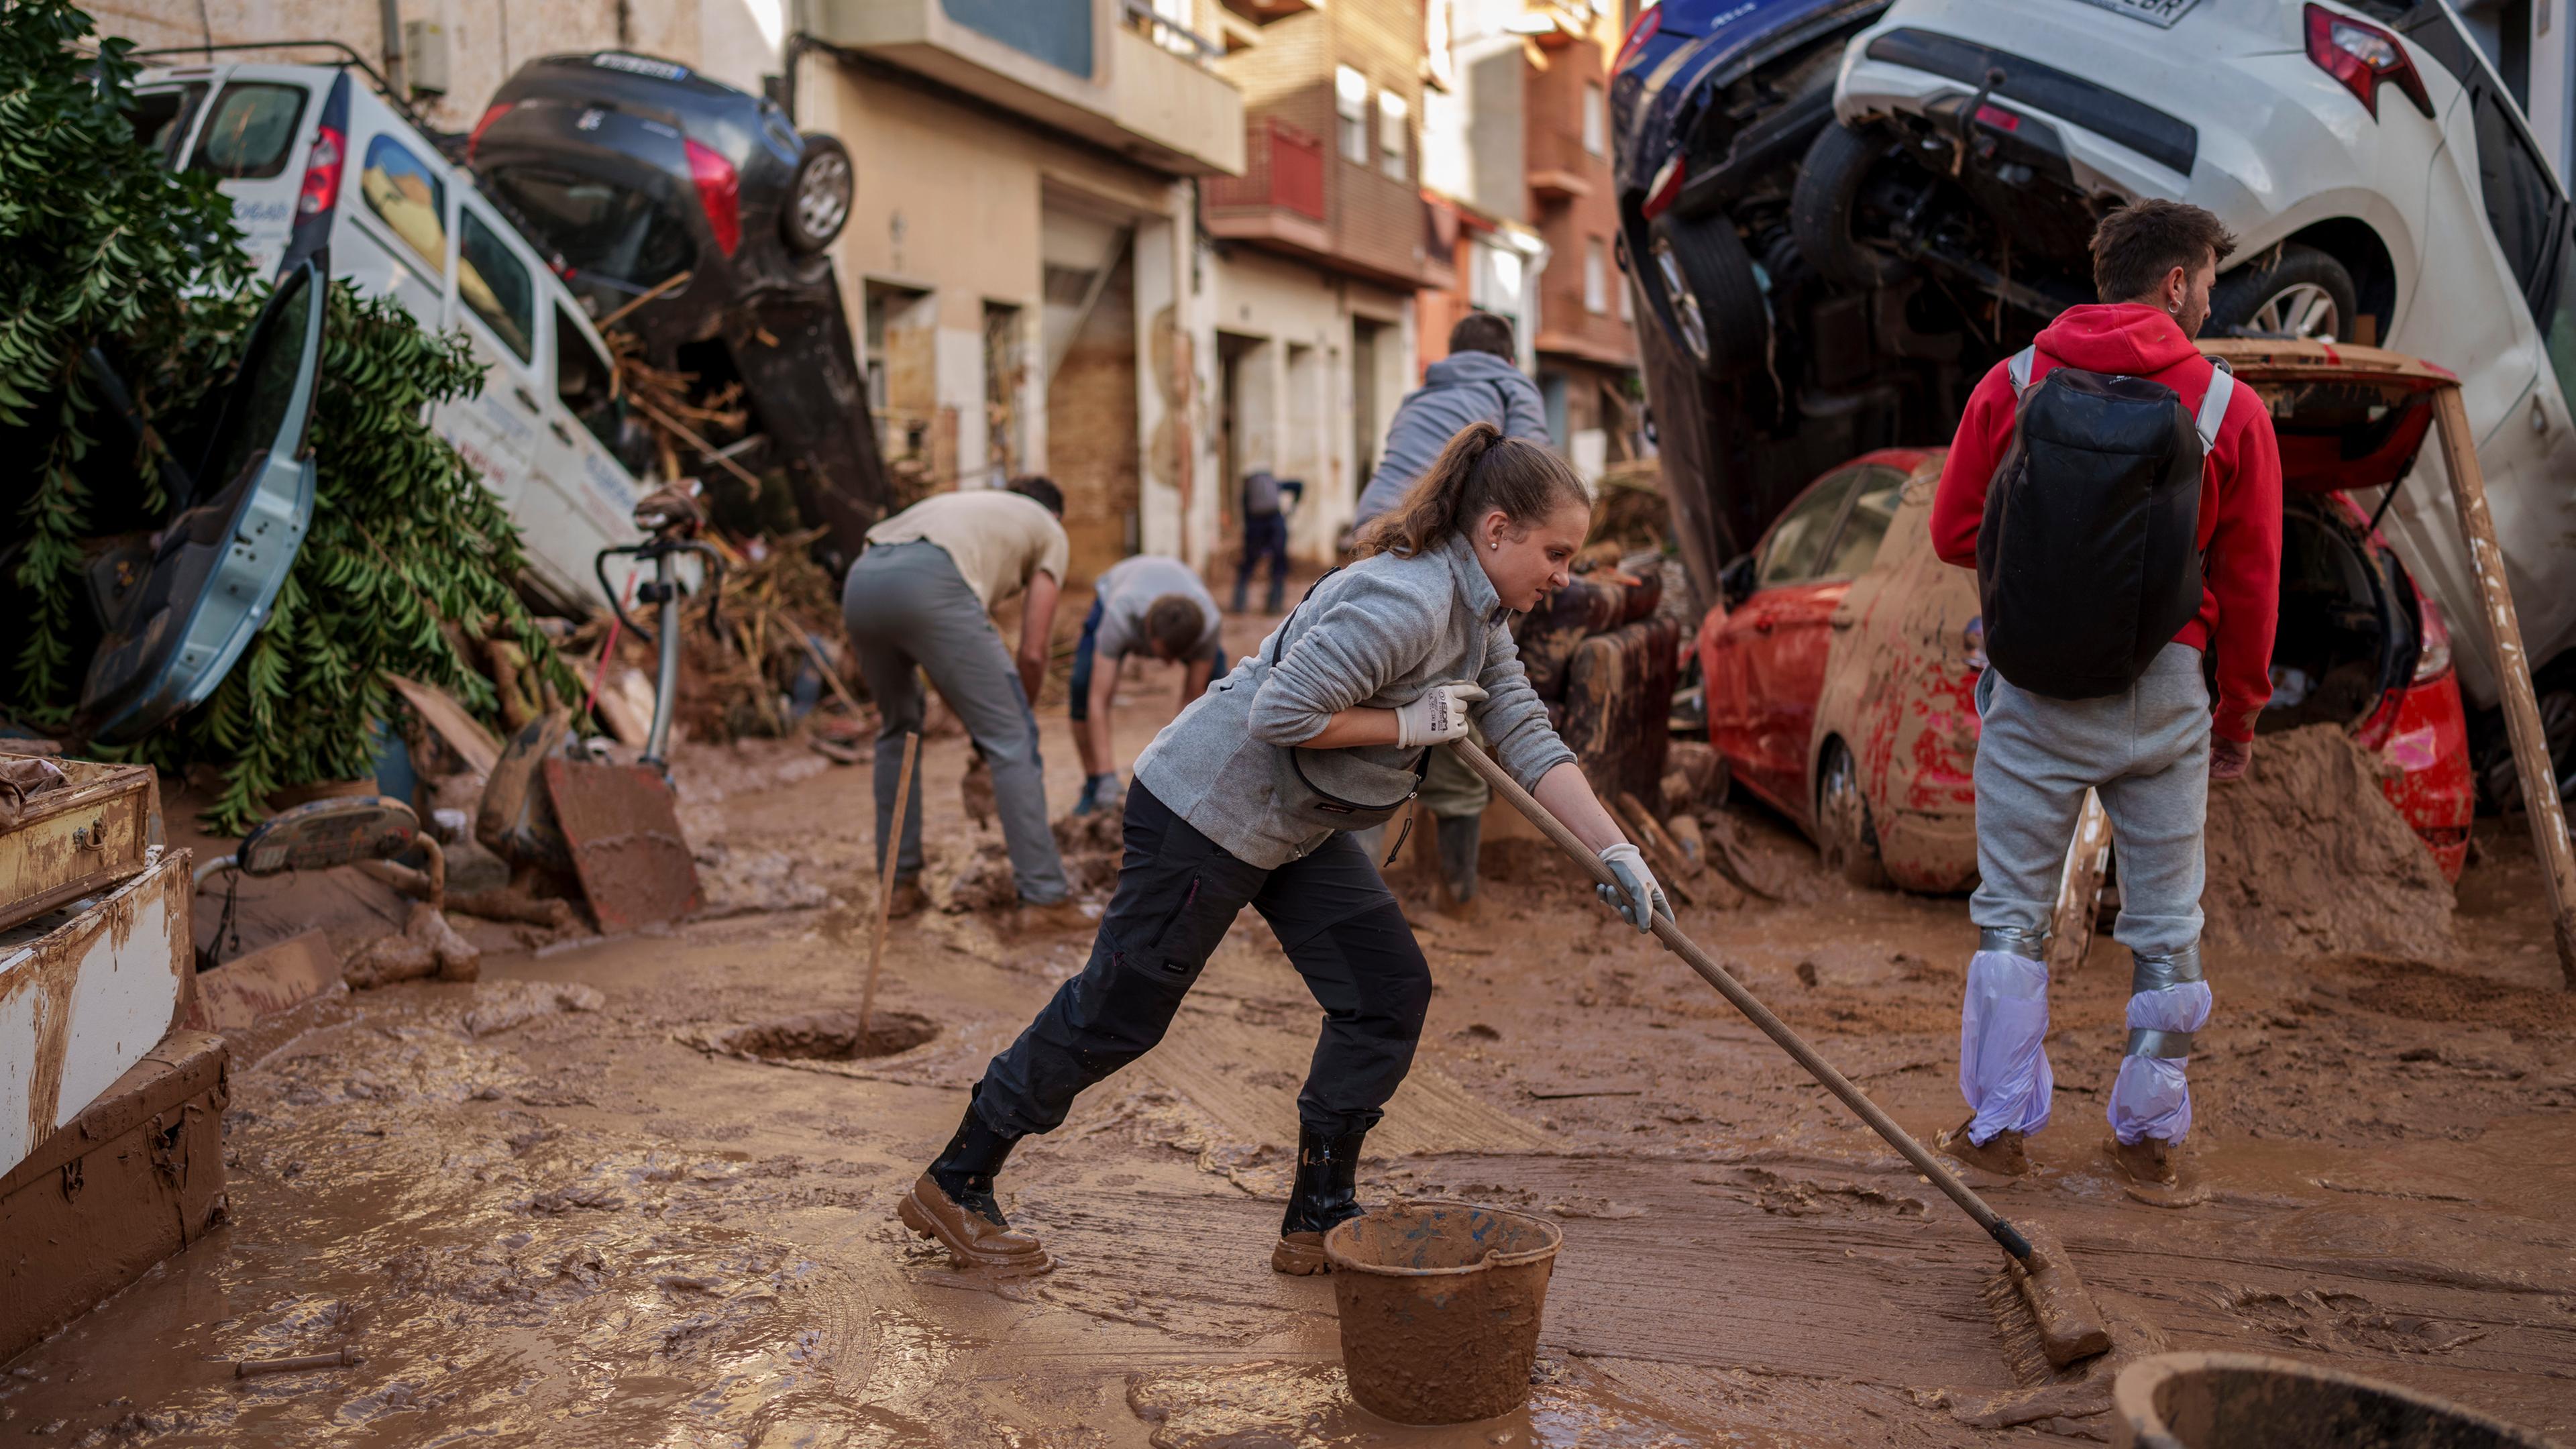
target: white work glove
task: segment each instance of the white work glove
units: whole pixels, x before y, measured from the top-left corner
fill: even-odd
[[[1419,748],[1467,738],[1471,727],[1466,706],[1487,699],[1487,691],[1470,680],[1454,680],[1432,686],[1415,701],[1396,707],[1400,747]]]
[[[1651,932],[1653,917],[1658,914],[1671,918],[1672,912],[1659,885],[1636,844],[1622,842],[1603,849],[1598,856],[1618,881],[1618,887],[1596,884],[1596,892],[1604,903],[1641,932]]]

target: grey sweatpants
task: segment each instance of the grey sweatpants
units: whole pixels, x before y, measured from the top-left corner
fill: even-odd
[[[2096,788],[2112,829],[2122,904],[2114,937],[2135,952],[2161,955],[2196,944],[2202,927],[2203,844],[2212,715],[2199,650],[2177,643],[2165,646],[2126,694],[2082,701],[2055,700],[2019,690],[1990,668],[1977,685],[1981,725],[1975,764],[1976,820],[1981,881],[1971,900],[1971,918],[1982,929],[2016,929],[2036,935],[2048,930],[2059,892],[2065,858],[2087,787]]]
[[[901,767],[901,737],[922,727],[926,700],[915,669],[924,672],[958,714],[990,768],[997,809],[1021,900],[1042,904],[1064,900],[1070,891],[1049,824],[1037,726],[1009,651],[946,551],[926,540],[870,546],[848,573],[843,613],[865,681],[882,717],[874,760],[878,866],[881,871]],[[917,760],[909,805],[901,829],[896,878],[912,880],[922,871],[920,769]]]
[[[2003,1130],[2034,1132],[2048,1120],[2053,1080],[2045,1055],[2047,975],[2043,937],[2051,924],[2069,846],[2087,788],[2097,790],[2111,828],[2122,903],[2114,935],[2135,957],[2127,1053],[2108,1103],[2111,1125],[2124,1143],[2148,1136],[2179,1142],[2190,1126],[2190,1102],[2184,1074],[2192,1033],[2206,1022],[2211,998],[2198,963],[2211,712],[2198,649],[2168,643],[2127,693],[2069,702],[2023,692],[1989,668],[1976,689],[1981,725],[1975,768],[1980,884],[1970,902],[1981,945],[1971,960],[1963,1003],[1960,1087],[1974,1113],[1970,1139],[1981,1144]]]

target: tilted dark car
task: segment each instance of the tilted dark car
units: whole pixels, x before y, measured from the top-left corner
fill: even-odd
[[[826,562],[844,567],[889,499],[852,338],[827,248],[848,218],[854,178],[849,152],[830,136],[800,134],[775,103],[704,77],[675,62],[621,52],[544,57],[520,68],[499,90],[466,144],[466,163],[551,258],[561,277],[602,317],[634,304],[619,325],[636,333],[653,364],[695,374],[706,389],[739,379],[760,445],[732,454],[753,471],[770,462],[789,470],[803,523],[826,527]],[[724,495],[719,464],[690,458],[713,481]]]

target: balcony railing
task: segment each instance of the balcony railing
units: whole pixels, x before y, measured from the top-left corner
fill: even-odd
[[[1276,119],[1264,117],[1248,129],[1245,174],[1240,177],[1214,177],[1206,183],[1208,205],[1222,209],[1277,208],[1320,222],[1326,220],[1325,185],[1325,146],[1320,139]]]
[[[1203,63],[1222,58],[1224,51],[1222,46],[1199,35],[1174,19],[1159,12],[1152,0],[1121,0],[1123,20],[1128,26],[1141,32],[1163,48]]]

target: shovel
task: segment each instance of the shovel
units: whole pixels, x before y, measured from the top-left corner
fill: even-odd
[[[2014,1284],[2032,1316],[2050,1364],[2061,1367],[2107,1350],[2111,1343],[2100,1312],[2053,1233],[2035,1225],[2023,1230],[2005,1220],[1695,943],[1666,915],[1653,919],[1653,934],[1903,1156],[1920,1174],[1937,1187],[2007,1252]],[[1471,741],[1450,743],[1460,759],[1583,868],[1594,884],[1618,887],[1612,872],[1570,830]]]

